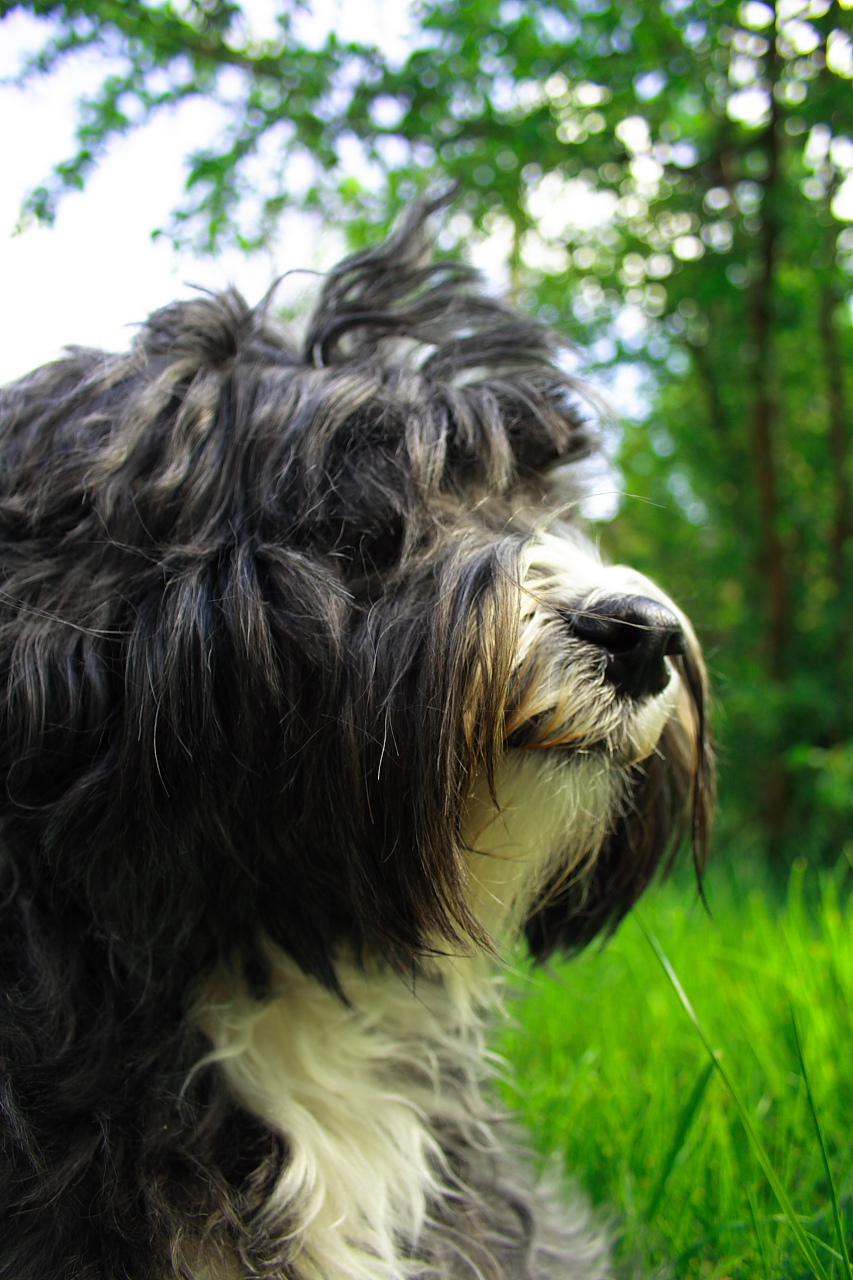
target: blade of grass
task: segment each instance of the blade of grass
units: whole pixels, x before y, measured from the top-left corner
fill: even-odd
[[[748,1185],[746,1191],[752,1224],[755,1234],[765,1280],[771,1280],[769,1268],[764,1243],[763,1236],[760,1228],[752,1191]]]
[[[842,1255],[830,1245],[819,1237],[815,1235],[811,1232],[807,1232],[808,1237],[813,1243],[831,1256],[836,1261],[840,1263],[843,1262]]]
[[[680,1001],[731,1096],[753,1151],[783,1211],[801,1251],[818,1280],[829,1280],[827,1273],[820,1262],[786,1192],[754,1127],[748,1111],[733,1083],[714,1050],[671,964],[654,936],[649,932],[638,918],[638,924],[664,970]]]
[[[665,1189],[674,1168],[678,1156],[684,1145],[710,1080],[714,1073],[714,1063],[709,1063],[699,1076],[687,1101],[681,1112],[672,1142],[663,1164],[661,1172],[650,1198],[648,1208],[644,1216],[644,1221],[647,1226],[651,1224],[658,1210]]]
[[[791,1005],[790,1010],[798,1056],[802,1075],[805,1082],[808,1100],[814,1126],[820,1147],[824,1167],[829,1184],[833,1214],[840,1253],[843,1260],[843,1275],[849,1280],[853,1280],[853,1274],[834,1181],[831,1170],[827,1151],[810,1083],[809,1075],[806,1066],[797,1022],[793,1005]]]

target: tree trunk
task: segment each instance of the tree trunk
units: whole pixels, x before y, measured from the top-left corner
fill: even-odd
[[[762,220],[758,248],[759,269],[753,284],[750,312],[753,347],[752,392],[750,439],[757,495],[759,526],[759,574],[764,587],[764,650],[769,677],[778,686],[787,684],[791,609],[791,598],[785,552],[779,526],[780,507],[777,457],[779,430],[779,406],[773,385],[773,298],[780,229],[781,171],[779,110],[774,90],[779,80],[780,62],[775,33],[767,54],[766,71],[770,89],[770,117],[762,142],[768,169],[763,183]],[[769,840],[768,851],[771,857],[779,856],[784,839],[789,798],[788,776],[784,754],[785,742],[781,739],[764,769],[762,808]]]
[[[831,571],[839,596],[846,594],[845,568],[846,547],[853,531],[853,505],[849,472],[849,449],[842,363],[835,320],[835,311],[839,300],[830,284],[823,284],[820,296],[820,329],[825,363],[830,453],[835,494],[834,517],[831,539]]]
[[[718,377],[712,360],[709,355],[708,344],[691,344],[691,350],[694,362],[701,379],[707,405],[710,425],[721,445],[730,444],[732,436],[731,425],[720,395]]]
[[[790,596],[784,550],[779,530],[779,503],[777,463],[778,405],[773,389],[772,366],[773,355],[772,300],[779,230],[779,138],[775,98],[771,98],[773,105],[764,141],[769,170],[765,181],[759,249],[760,270],[753,286],[750,314],[753,341],[752,402],[750,433],[759,514],[759,570],[765,586],[765,650],[769,674],[775,681],[784,682],[787,674],[787,652],[790,623]]]

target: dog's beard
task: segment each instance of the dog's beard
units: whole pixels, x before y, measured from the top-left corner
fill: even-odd
[[[640,759],[614,756],[605,749],[516,749],[509,751],[496,772],[494,791],[483,778],[478,780],[467,808],[465,835],[476,915],[493,935],[504,938],[523,931],[536,958],[543,959],[557,950],[578,950],[599,933],[613,929],[646,889],[659,865],[670,862],[683,835],[692,837],[700,864],[706,833],[692,830],[691,807],[699,811],[695,821],[702,824],[705,800],[698,789],[695,738],[680,703],[676,714],[665,722]]]
[[[667,722],[653,751],[643,760],[630,767],[623,776],[621,798],[602,843],[577,863],[568,858],[552,860],[552,872],[532,899],[523,927],[530,950],[538,960],[545,960],[556,951],[570,952],[579,950],[597,936],[612,931],[636,903],[659,868],[669,869],[684,835],[691,839],[698,875],[702,870],[706,840],[704,808],[709,801],[703,790],[690,730],[678,718]]]
[[[524,932],[535,956],[542,960],[558,949],[577,950],[601,932],[612,931],[644,891],[659,865],[669,866],[685,834],[689,839],[700,878],[707,842],[711,789],[705,714],[705,681],[698,644],[688,622],[654,584],[629,569],[603,566],[591,547],[571,532],[564,538],[547,537],[528,550],[519,614],[518,655],[509,690],[506,721],[507,752],[492,777],[478,777],[467,808],[464,829],[476,914],[494,935]],[[566,621],[617,589],[631,598],[652,599],[675,613],[682,627],[684,653],[664,657],[652,691],[631,697],[607,675],[608,653],[573,635]]]

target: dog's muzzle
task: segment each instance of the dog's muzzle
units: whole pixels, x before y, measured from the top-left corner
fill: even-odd
[[[638,700],[661,693],[667,686],[671,677],[671,668],[665,659],[670,656],[684,655],[687,651],[687,640],[679,620],[674,612],[659,602],[648,597],[632,596],[607,598],[582,609],[566,614],[566,621],[571,635],[602,650],[606,656],[604,676],[619,694]]]

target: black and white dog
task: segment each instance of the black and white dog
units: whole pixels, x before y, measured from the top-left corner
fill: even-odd
[[[580,946],[621,920],[685,828],[702,858],[710,794],[701,657],[689,623],[657,587],[630,569],[605,565],[565,513],[576,504],[565,464],[590,446],[548,331],[482,295],[469,268],[433,259],[422,206],[384,246],[348,259],[330,274],[300,346],[233,292],[176,304],[152,315],[127,356],[77,349],[3,391],[0,472],[0,982],[0,1280],[412,1280],[591,1280],[610,1275],[605,1237],[581,1207],[560,1210],[528,1185],[484,1090],[483,1021],[493,1003],[502,947],[521,931],[537,957]]]

